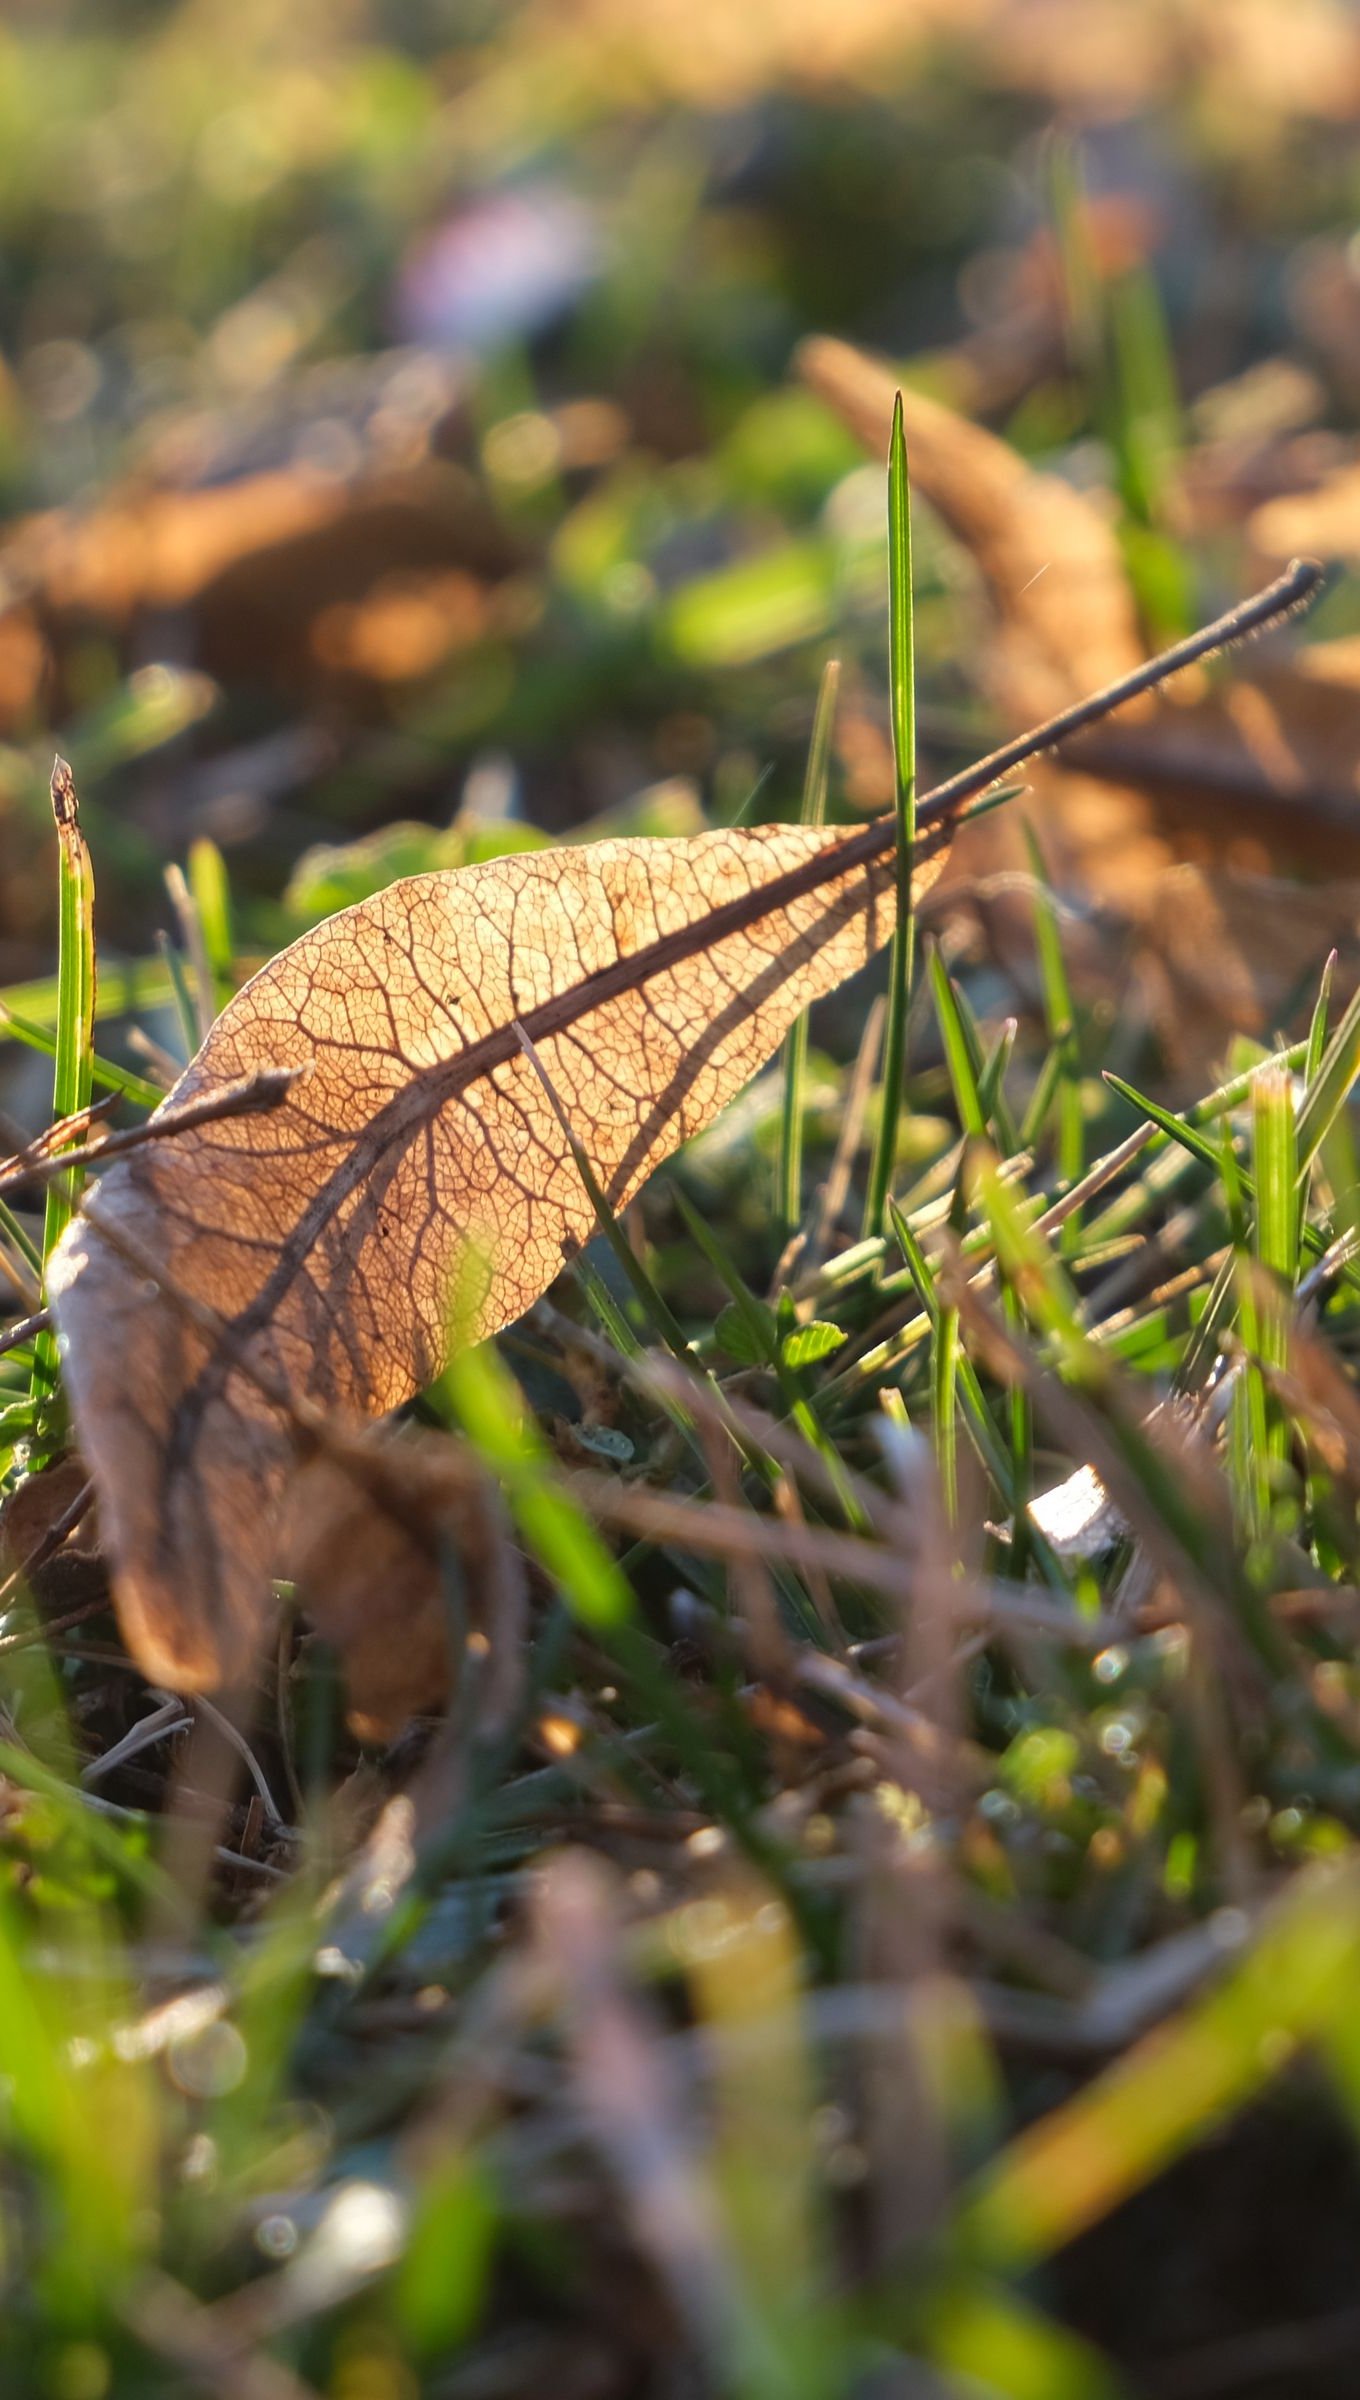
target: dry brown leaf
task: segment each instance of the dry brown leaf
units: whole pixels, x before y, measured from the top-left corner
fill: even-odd
[[[770,1054],[802,1008],[857,969],[891,934],[895,911],[892,821],[854,833],[768,828],[534,854],[407,880],[302,936],[233,1000],[170,1099],[175,1106],[267,1065],[302,1070],[270,1115],[202,1124],[114,1164],[55,1255],[48,1278],[80,1443],[96,1483],[121,1620],[132,1651],[153,1679],[192,1690],[246,1673],[267,1617],[280,1511],[295,1450],[292,1400],[359,1418],[391,1411],[434,1377],[447,1355],[451,1303],[470,1250],[490,1273],[459,1331],[481,1337],[522,1313],[594,1230],[592,1206],[535,1062],[544,1068],[615,1209],[682,1140],[705,1126]],[[940,828],[923,843],[918,893],[939,874],[948,837]]]
[[[479,1670],[478,1719],[484,1731],[507,1720],[520,1687],[525,1601],[522,1564],[507,1538],[500,1499],[476,1472],[450,1477],[450,1446],[439,1436],[379,1425],[342,1451],[307,1460],[289,1486],[280,1547],[297,1597],[314,1627],[340,1654],[349,1695],[348,1723],[362,1741],[389,1740],[414,1716],[442,1709],[459,1677],[451,1593],[458,1591],[467,1647]]]
[[[305,1463],[290,1486],[280,1546],[299,1601],[316,1629],[340,1653],[351,1698],[350,1727],[364,1740],[390,1738],[412,1714],[439,1709],[447,1698],[455,1673],[439,1551],[439,1527],[448,1510],[437,1508],[420,1475],[419,1453],[408,1459],[405,1445],[387,1440],[381,1450],[386,1506],[336,1459],[320,1456]]]
[[[21,724],[43,682],[56,678],[73,633],[83,639],[92,623],[124,636],[143,618],[174,611],[191,613],[194,663],[226,682],[257,680],[289,688],[341,681],[347,693],[419,677],[477,635],[485,620],[488,594],[521,562],[521,548],[502,528],[471,473],[451,460],[426,459],[403,469],[363,471],[347,479],[292,468],[239,476],[224,485],[185,489],[128,483],[88,510],[53,510],[22,520],[0,541],[0,728]]]
[[[1058,883],[1137,931],[1152,1012],[1177,1064],[1197,1076],[1234,1028],[1269,1031],[1277,1008],[1334,943],[1352,956],[1360,926],[1355,878],[1360,876],[1360,661],[1351,642],[1314,646],[1286,663],[1254,663],[1251,679],[1211,693],[1168,689],[1028,771],[1042,806],[1046,862]],[[1011,724],[1145,655],[1115,532],[1093,503],[1054,477],[1038,474],[992,434],[933,402],[905,393],[904,411],[913,483],[975,559],[999,624],[998,660],[988,659],[990,687]],[[803,374],[874,451],[885,451],[896,379],[890,371],[840,342],[815,341],[799,356]],[[1252,520],[1259,539],[1272,510],[1286,511],[1263,548],[1335,547],[1316,514],[1323,493],[1273,502]],[[975,877],[1027,866],[1017,824],[995,818],[969,833],[966,864]],[[1090,944],[1074,931],[1069,956],[1086,990],[1109,980],[1108,927]],[[1033,940],[1028,901],[1016,899],[1012,943],[993,908],[990,920],[1001,950],[1027,961]],[[1285,881],[1299,870],[1327,876],[1326,890]],[[892,768],[880,736],[879,775]]]

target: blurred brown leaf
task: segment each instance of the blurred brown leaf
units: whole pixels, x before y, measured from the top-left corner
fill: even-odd
[[[88,510],[53,510],[17,522],[0,545],[0,727],[20,726],[60,681],[67,648],[94,625],[125,637],[140,623],[175,611],[189,618],[193,664],[227,683],[258,682],[294,692],[340,684],[352,695],[426,674],[483,629],[489,588],[520,564],[520,555],[470,471],[453,461],[429,458],[407,467],[340,477],[294,467],[236,476],[221,484],[188,489],[129,482]]]
[[[402,882],[310,932],[265,968],[225,1011],[171,1098],[180,1104],[267,1064],[301,1069],[283,1104],[265,1117],[204,1123],[115,1163],[51,1262],[49,1282],[81,1448],[96,1482],[122,1623],[132,1651],[153,1679],[192,1689],[242,1676],[265,1624],[296,1430],[295,1401],[363,1418],[393,1410],[441,1370],[456,1305],[461,1338],[479,1338],[523,1313],[595,1227],[593,1210],[540,1068],[617,1210],[679,1142],[706,1125],[768,1056],[804,1006],[854,972],[889,936],[895,916],[892,820],[854,834],[773,827],[524,855]],[[923,894],[942,867],[948,832],[925,836],[915,887]],[[485,1280],[465,1293],[469,1258]]]
[[[447,1699],[453,1675],[447,1610],[443,1603],[435,1514],[423,1489],[405,1490],[398,1444],[388,1445],[383,1461],[394,1481],[387,1497],[400,1505],[380,1505],[338,1461],[321,1456],[303,1465],[290,1489],[280,1545],[300,1602],[316,1629],[340,1653],[351,1698],[350,1724],[361,1740],[389,1738],[413,1712],[438,1709]]]
[[[1056,477],[1039,475],[994,435],[917,392],[902,390],[904,420],[913,488],[927,500],[978,564],[998,612],[1000,640],[984,662],[985,677],[1000,706],[1018,722],[1042,717],[1129,671],[1146,656],[1113,525],[1096,504]],[[872,453],[886,457],[897,380],[891,369],[839,341],[821,338],[804,343],[798,357],[802,377],[845,420]]]
[[[1287,663],[1253,662],[1252,679],[1212,692],[1185,678],[1030,771],[1042,805],[1046,862],[1059,884],[1131,928],[1143,964],[1145,1002],[1178,1064],[1197,1073],[1235,1027],[1261,1031],[1290,990],[1337,944],[1360,961],[1360,887],[1339,877],[1360,878],[1360,649],[1348,642],[1309,649]],[[1095,501],[1029,466],[994,435],[915,393],[903,392],[912,483],[977,562],[997,624],[979,673],[1012,726],[1126,670],[1146,653],[1114,528]],[[886,451],[896,379],[891,370],[842,343],[818,340],[800,352],[801,373],[875,451]],[[956,862],[977,877],[1026,863],[1016,824],[1001,817],[972,828]],[[991,908],[992,933],[1019,964],[1032,944],[1028,905],[1013,898]],[[1087,989],[1108,983],[1116,954],[1105,932],[1087,941],[1075,932],[1071,959]],[[1268,548],[1292,553],[1318,540],[1314,494]],[[1328,877],[1325,890],[1286,880],[1301,870]]]
[[[1301,545],[1325,557],[1350,560],[1360,556],[1360,459],[1342,464],[1312,488],[1283,493],[1264,502],[1251,516],[1248,533],[1258,549],[1268,557],[1293,555]]]

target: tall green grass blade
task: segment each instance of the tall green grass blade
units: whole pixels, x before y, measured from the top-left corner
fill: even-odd
[[[1226,1183],[1230,1203],[1237,1190],[1245,1200],[1255,1202],[1257,1195],[1254,1180],[1243,1171],[1234,1156],[1226,1166],[1224,1154],[1189,1117],[1181,1117],[1165,1109],[1110,1070],[1105,1070],[1103,1079],[1197,1160],[1213,1169]],[[1300,1241],[1315,1259],[1326,1256],[1328,1240],[1314,1227],[1304,1222],[1300,1228]],[[1350,1264],[1341,1271],[1349,1288],[1360,1292],[1360,1273]],[[1243,1082],[1240,1097],[1245,1097],[1263,1071],[1259,1064]],[[1269,1061],[1270,1070],[1287,1065],[1289,1054],[1282,1053],[1279,1061]]]
[[[978,1082],[979,1096],[985,1120],[1008,1155],[1021,1146],[1019,1132],[1010,1113],[1005,1094],[1005,1080],[1014,1053],[1019,1022],[1013,1017],[1005,1020],[998,1032],[990,1052],[984,1059]]]
[[[73,1115],[89,1105],[93,1086],[95,986],[94,887],[91,859],[79,825],[79,804],[69,765],[59,757],[52,770],[51,793],[59,845],[59,907],[58,1014],[53,1083],[53,1113],[58,1120]],[[83,1174],[75,1168],[47,1185],[43,1240],[43,1269],[76,1210]],[[58,1368],[56,1336],[47,1328],[35,1340],[31,1387],[34,1398],[43,1401],[55,1390]]]
[[[1036,950],[1045,1015],[1053,1057],[1057,1108],[1056,1151],[1059,1177],[1066,1185],[1079,1181],[1084,1167],[1084,1133],[1075,1008],[1064,956],[1058,919],[1046,865],[1031,826],[1024,824],[1023,831],[1034,881],[1034,917]],[[1068,1253],[1080,1244],[1080,1218],[1074,1214],[1064,1225],[1059,1247]]]
[[[781,1245],[788,1242],[800,1224],[802,1213],[802,1168],[808,1021],[804,1011],[786,1037],[784,1060],[784,1091],[777,1182],[777,1204]],[[839,661],[832,659],[825,665],[818,693],[803,792],[802,823],[819,827],[825,820],[831,750],[840,677]]]
[[[959,1314],[955,1307],[942,1307],[933,1340],[932,1371],[932,1403],[936,1456],[942,1501],[948,1522],[953,1526],[958,1520],[957,1431],[959,1361],[961,1353]]]
[[[1286,1288],[1292,1288],[1297,1271],[1299,1248],[1298,1166],[1299,1144],[1295,1123],[1292,1082],[1286,1071],[1261,1073],[1253,1087],[1253,1152],[1257,1193],[1256,1254],[1262,1267]],[[1282,1367],[1286,1361],[1282,1352],[1269,1361]]]
[[[916,811],[914,632],[909,476],[900,393],[895,404],[888,468],[889,593],[889,677],[895,777],[897,923],[891,951],[880,1121],[871,1170],[863,1230],[871,1235],[883,1232],[886,1199],[893,1175],[905,1077],[907,1020],[914,961],[915,926],[912,896]]]
[[[966,1351],[958,1352],[955,1363],[956,1382],[962,1393],[968,1430],[983,1464],[1007,1504],[1013,1498],[1009,1459],[991,1418],[976,1371]],[[939,1292],[936,1274],[912,1226],[895,1202],[889,1201],[889,1219],[932,1329],[932,1344],[939,1342],[946,1307]],[[932,1389],[937,1388],[939,1380],[932,1367]]]

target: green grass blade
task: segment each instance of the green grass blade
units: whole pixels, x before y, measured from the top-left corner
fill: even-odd
[[[1304,1070],[1305,1084],[1310,1085],[1318,1074],[1327,1047],[1327,1029],[1331,997],[1338,954],[1334,948],[1325,963],[1310,1026]]]
[[[166,970],[186,1061],[193,1057],[199,1046],[201,1038],[199,1010],[185,961],[169,937],[162,930],[157,937],[157,947]]]
[[[958,1523],[957,1440],[958,1369],[961,1350],[959,1312],[948,1305],[941,1310],[933,1344],[932,1371],[932,1397],[936,1458],[943,1504],[949,1524]]]
[[[956,991],[948,975],[937,943],[931,942],[927,951],[927,972],[943,1042],[948,1070],[965,1137],[984,1139],[987,1133],[987,1113],[980,1089],[979,1064]]]
[[[1005,1079],[1014,1053],[1019,1022],[1013,1017],[1004,1021],[989,1053],[984,1059],[977,1084],[985,1119],[1009,1156],[1021,1146],[1019,1132],[1012,1119],[1005,1095]]]
[[[193,841],[188,854],[188,885],[197,913],[207,959],[212,974],[216,1003],[219,1011],[231,997],[236,986],[234,933],[232,924],[229,883],[225,861],[217,844],[203,836]]]
[[[91,1059],[91,1078],[95,1088],[115,1092],[148,1109],[158,1106],[165,1096],[164,1091],[147,1079],[96,1054]],[[0,1037],[8,1033],[24,1046],[55,1059],[58,1046],[56,1034],[11,1010],[0,1000]]]
[[[881,1117],[871,1169],[864,1225],[866,1234],[882,1233],[886,1200],[893,1173],[902,1104],[906,1056],[907,1015],[914,961],[915,928],[912,895],[916,810],[914,635],[909,477],[900,393],[895,404],[888,468],[889,587],[890,614],[889,661],[897,823],[896,876],[898,915],[891,953],[888,1010],[883,1067]]]
[[[1291,1081],[1286,1072],[1262,1072],[1253,1088],[1253,1152],[1257,1193],[1256,1254],[1262,1266],[1285,1286],[1292,1287],[1297,1272],[1299,1241],[1297,1186],[1298,1148]],[[1271,1363],[1284,1365],[1283,1354]]]
[[[802,1213],[802,1165],[808,1023],[805,1011],[790,1030],[785,1043],[784,1091],[777,1182],[777,1204],[781,1245],[787,1242],[800,1225]],[[817,700],[803,792],[802,823],[820,827],[825,818],[832,739],[840,680],[840,663],[833,659],[824,668]]]
[[[1013,1498],[1009,1459],[988,1411],[976,1371],[965,1350],[957,1352],[954,1375],[962,1395],[968,1430],[983,1464],[1008,1506]],[[938,1346],[946,1310],[940,1296],[934,1271],[911,1224],[897,1205],[889,1200],[889,1220],[932,1329],[932,1344]],[[938,1389],[940,1379],[932,1367],[932,1390]]]
[[[53,1113],[59,1119],[75,1114],[89,1104],[93,1086],[93,1032],[95,1004],[94,882],[90,855],[79,826],[79,805],[70,769],[59,757],[52,770],[51,795],[59,842],[59,1000],[53,1084]],[[78,1168],[47,1185],[43,1242],[43,1268],[75,1212],[83,1176]],[[47,1328],[35,1340],[31,1387],[35,1399],[44,1399],[55,1389],[58,1367],[56,1336]]]
[[[1104,1070],[1104,1080],[1196,1159],[1211,1168],[1226,1185],[1230,1202],[1236,1193],[1253,1203],[1257,1197],[1255,1182],[1233,1161],[1226,1167],[1224,1155],[1191,1119],[1166,1110],[1110,1070]],[[1328,1247],[1326,1238],[1315,1228],[1303,1222],[1300,1229],[1300,1240],[1312,1257],[1324,1257]],[[1342,1275],[1350,1290],[1360,1290],[1360,1272],[1348,1264]],[[1263,1071],[1259,1064],[1243,1082],[1241,1096],[1245,1097]],[[1289,1064],[1289,1054],[1282,1053],[1279,1060],[1267,1062],[1272,1070]]]
[[[796,1378],[784,1365],[781,1343],[768,1308],[751,1294],[726,1250],[677,1184],[672,1193],[691,1238],[730,1294],[752,1359],[767,1361],[778,1382],[782,1403],[799,1431],[820,1456],[835,1487],[848,1523],[858,1530],[865,1530],[864,1512],[846,1480],[841,1459],[811,1405],[798,1388]]]
[[[1360,1067],[1360,991],[1349,1002],[1323,1055],[1309,1075],[1305,1096],[1298,1115],[1297,1144],[1300,1171],[1308,1169],[1350,1094]],[[1316,1040],[1317,1011],[1309,1044],[1310,1056]]]
[[[1233,1401],[1243,1425],[1238,1438],[1248,1453],[1242,1460],[1258,1530],[1265,1531],[1271,1522],[1276,1472],[1288,1456],[1289,1430],[1283,1414],[1271,1398],[1262,1368],[1284,1368],[1288,1358],[1291,1305],[1299,1255],[1298,1151],[1291,1080],[1286,1070],[1262,1072],[1253,1088],[1253,1155],[1256,1185],[1255,1254],[1261,1273],[1244,1278],[1241,1303],[1243,1336],[1250,1355]]]
[[[527,1546],[558,1585],[570,1610],[582,1623],[601,1630],[626,1623],[632,1611],[632,1593],[611,1551],[551,1474],[546,1451],[523,1406],[518,1386],[491,1343],[457,1349],[440,1383],[451,1414],[503,1490]]]
[[[1023,831],[1034,880],[1034,916],[1037,962],[1054,1067],[1057,1108],[1056,1148],[1059,1179],[1068,1184],[1079,1181],[1084,1167],[1084,1135],[1075,1008],[1065,961],[1058,918],[1045,862],[1031,827],[1025,823]],[[1070,1252],[1080,1238],[1079,1217],[1073,1216],[1064,1227],[1060,1247]]]

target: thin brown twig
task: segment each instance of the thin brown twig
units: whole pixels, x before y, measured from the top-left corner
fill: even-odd
[[[6,1327],[0,1337],[0,1355],[4,1355],[23,1345],[49,1326],[51,1322],[50,1311],[44,1307]]]
[[[72,1167],[94,1166],[151,1142],[171,1138],[201,1125],[241,1115],[271,1110],[281,1104],[301,1070],[294,1068],[263,1069],[201,1095],[174,1108],[162,1108],[142,1125],[110,1134],[102,1140],[51,1156],[41,1154],[41,1144],[0,1164],[0,1194],[34,1179],[53,1179]]]

